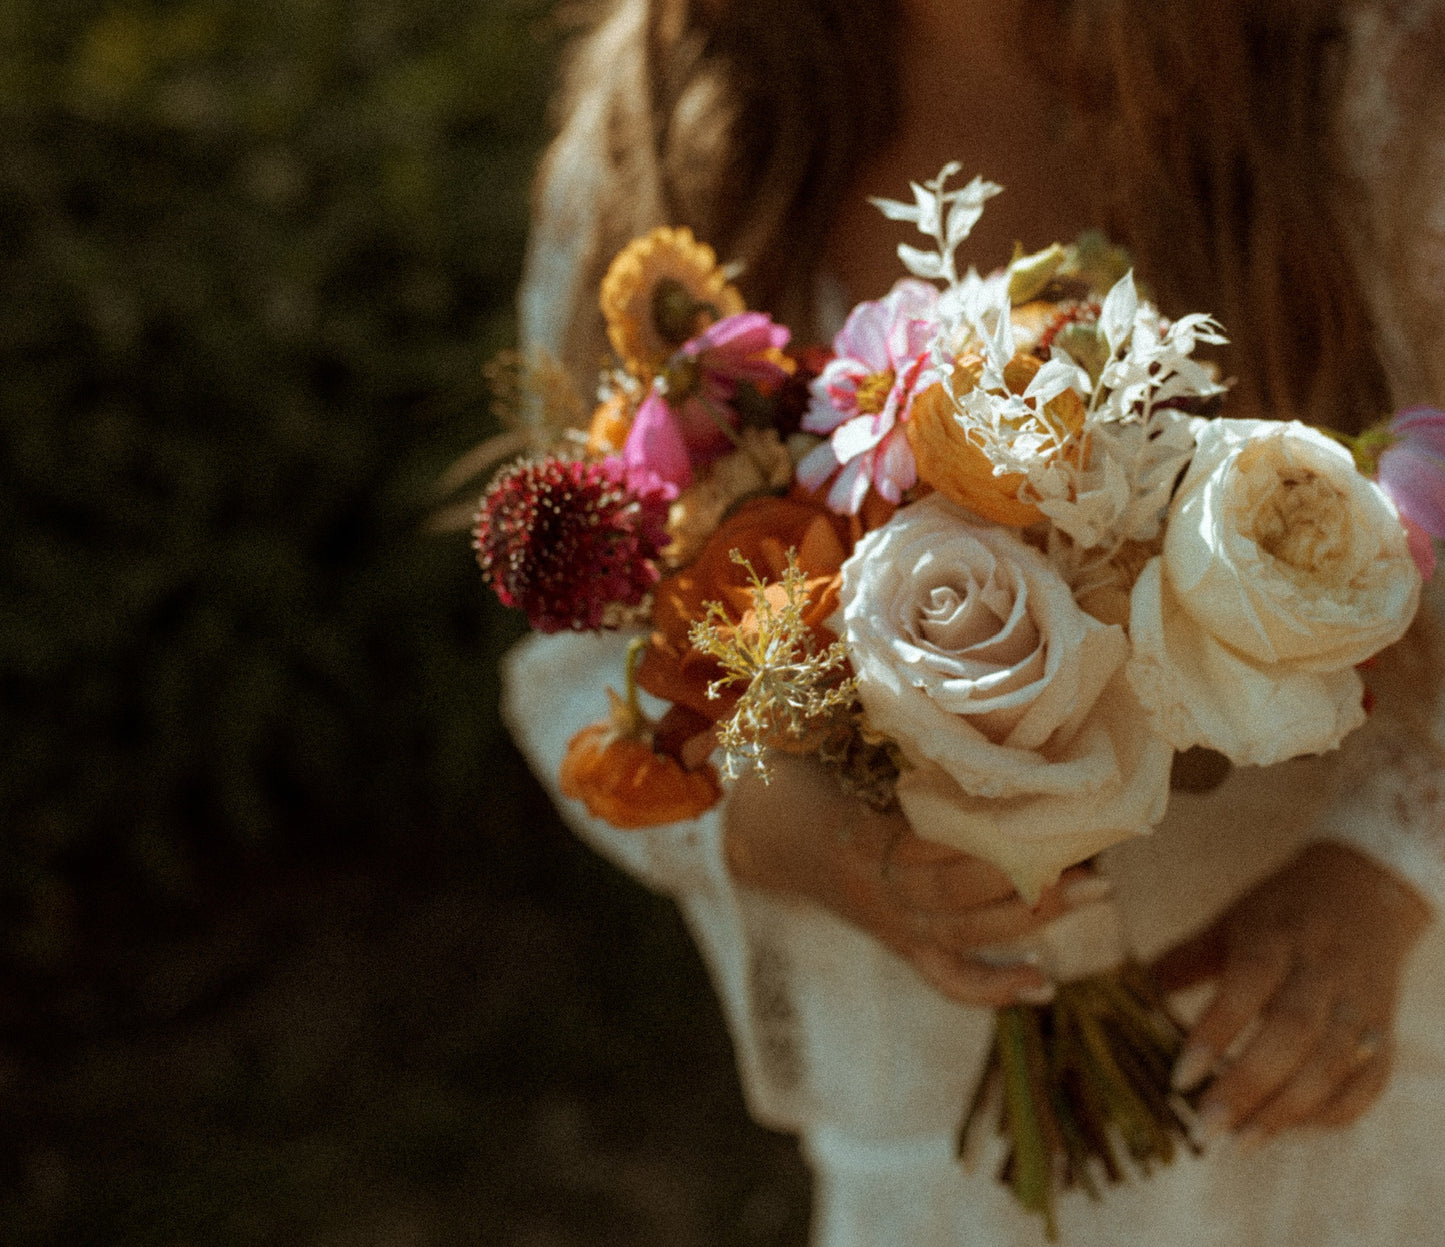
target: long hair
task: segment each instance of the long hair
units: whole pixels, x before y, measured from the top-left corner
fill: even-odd
[[[1341,43],[1340,0],[1068,0],[1065,80],[1080,149],[1094,156],[1078,187],[1099,224],[1133,250],[1136,266],[1168,311],[1208,310],[1222,320],[1234,343],[1222,362],[1238,379],[1238,411],[1248,407],[1352,429],[1383,412],[1388,398],[1366,308],[1331,211],[1333,170],[1328,141]],[[771,310],[806,335],[815,331],[810,298],[833,208],[851,191],[856,170],[891,135],[896,119],[898,0],[616,0],[576,50],[559,99],[560,133],[542,169],[523,329],[528,329],[585,375],[601,352],[594,293],[603,268],[629,238],[658,223],[685,224],[744,269],[741,283],[750,305]]]
[[[1072,6],[1072,48],[1079,105],[1072,114],[1088,150],[1098,154],[1090,189],[1097,218],[1131,249],[1166,311],[1208,310],[1223,322],[1234,343],[1227,360],[1239,379],[1236,406],[1300,417],[1352,432],[1385,413],[1388,395],[1370,318],[1336,219],[1338,163],[1331,152],[1330,135],[1345,47],[1340,0],[1077,0]]]

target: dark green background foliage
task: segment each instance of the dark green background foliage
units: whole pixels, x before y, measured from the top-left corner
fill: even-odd
[[[522,624],[485,599],[464,539],[423,535],[434,479],[452,457],[491,432],[481,364],[510,340],[528,197],[559,40],[552,0],[5,0],[0,5],[0,1029],[0,1246],[494,1244],[534,1247],[777,1245],[802,1240],[807,1188],[793,1146],[746,1123],[718,1011],[674,910],[580,848],[557,822],[497,723],[495,659]]]
[[[0,766],[0,867],[15,935],[43,954],[78,861],[121,863],[135,886],[183,896],[206,859],[340,837],[404,836],[418,823],[473,821],[496,777],[493,657],[499,613],[487,614],[462,542],[419,537],[428,481],[449,455],[487,432],[480,363],[509,339],[530,168],[540,141],[552,50],[541,0],[199,0],[172,4],[11,2],[0,7],[6,46],[0,69],[0,311],[3,544],[0,665],[6,699]]]

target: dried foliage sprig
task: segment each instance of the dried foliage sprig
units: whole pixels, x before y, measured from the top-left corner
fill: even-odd
[[[434,494],[440,506],[426,521],[428,531],[443,533],[463,530],[471,524],[476,512],[475,486],[501,463],[522,453],[540,457],[569,442],[581,443],[580,427],[586,424],[587,410],[563,364],[543,349],[527,351],[503,350],[491,358],[482,370],[490,392],[490,410],[502,431],[478,444],[450,464],[435,483]]]
[[[483,368],[484,375],[492,391],[492,412],[505,428],[533,431],[549,443],[571,430],[585,425],[588,410],[572,379],[561,362],[545,350],[534,349],[529,351],[506,350],[498,353]]]
[[[731,719],[720,729],[718,741],[724,752],[724,772],[734,779],[749,765],[766,781],[770,776],[767,758],[769,748],[805,749],[848,727],[856,701],[855,681],[849,676],[846,646],[836,641],[821,650],[803,618],[808,599],[807,577],[797,564],[796,550],[789,551],[787,568],[777,582],[765,582],[745,557],[734,549],[730,558],[748,572],[752,607],[742,621],[733,624],[720,602],[707,603],[705,617],[693,624],[688,641],[697,652],[714,658],[726,673],[708,687],[708,695],[715,698],[729,684],[746,684]]]

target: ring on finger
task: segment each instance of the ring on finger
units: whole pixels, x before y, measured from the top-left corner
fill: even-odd
[[[1373,1059],[1379,1052],[1383,1044],[1383,1037],[1380,1031],[1373,1027],[1363,1026],[1350,1053],[1350,1069],[1358,1069]],[[1343,1028],[1353,1029],[1362,1026],[1365,1020],[1358,1009],[1345,1000],[1336,1003],[1331,1011],[1332,1019]]]
[[[1368,1063],[1377,1056],[1383,1044],[1383,1038],[1379,1031],[1371,1029],[1361,1034],[1351,1055],[1351,1067],[1357,1069]]]

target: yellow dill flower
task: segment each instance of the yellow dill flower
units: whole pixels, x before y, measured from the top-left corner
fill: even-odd
[[[804,618],[809,603],[807,575],[798,565],[796,548],[789,548],[787,567],[779,581],[767,584],[738,550],[732,550],[730,559],[748,572],[753,607],[740,623],[734,621],[720,602],[707,602],[705,617],[693,623],[688,638],[694,650],[717,660],[726,673],[708,687],[708,696],[716,699],[727,684],[745,684],[731,718],[721,726],[717,740],[724,752],[724,772],[733,779],[748,762],[766,782],[770,777],[766,751],[773,748],[794,752],[811,752],[846,729],[856,700],[856,680],[845,674],[849,668],[846,647],[838,640],[819,651]]]
[[[607,325],[609,340],[628,371],[644,381],[651,379],[678,348],[714,321],[746,310],[740,294],[729,282],[711,247],[698,242],[688,228],[660,227],[629,244],[613,261],[601,284],[600,303]]]

